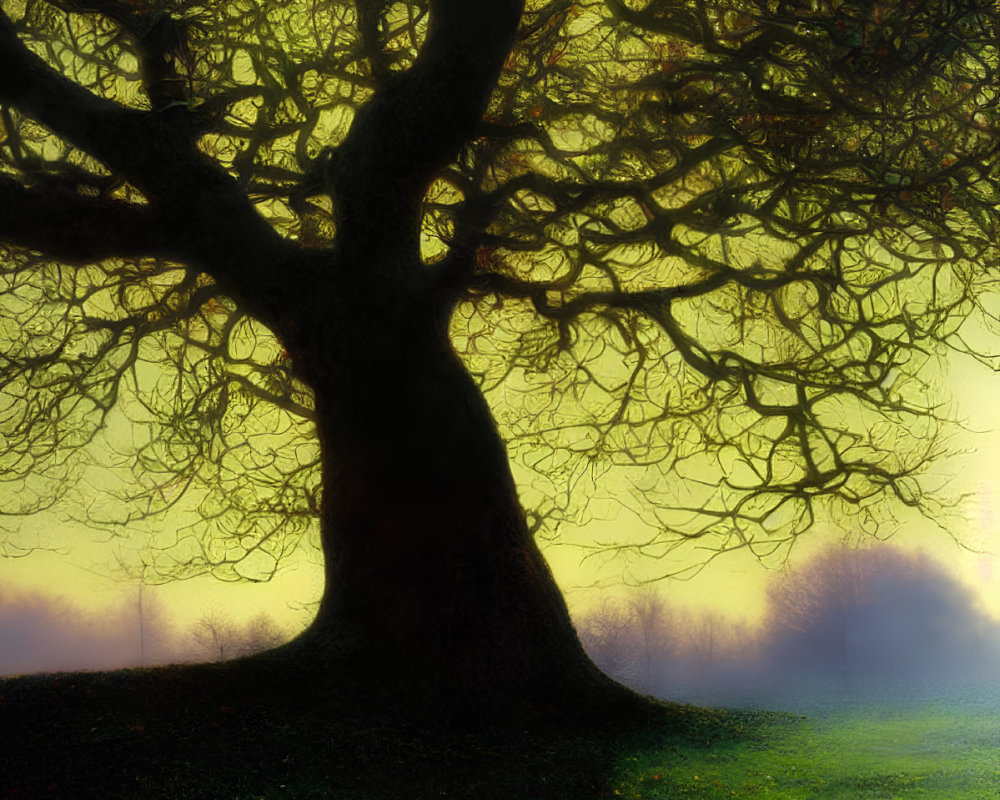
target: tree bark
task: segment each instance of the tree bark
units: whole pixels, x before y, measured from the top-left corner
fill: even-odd
[[[452,349],[447,334],[448,303],[429,291],[368,293],[353,277],[336,291],[322,293],[329,305],[323,318],[313,311],[303,318],[327,320],[308,332],[309,347],[298,349],[300,369],[315,391],[318,432],[323,454],[324,483],[322,541],[327,586],[314,624],[293,648],[309,648],[308,658],[337,674],[351,673],[354,687],[380,693],[398,687],[429,703],[481,712],[566,710],[625,696],[624,691],[596,669],[581,648],[561,594],[527,526],[504,447],[484,398]]]

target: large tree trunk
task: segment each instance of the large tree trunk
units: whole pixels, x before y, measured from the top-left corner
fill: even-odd
[[[419,235],[423,194],[434,173],[473,136],[517,27],[522,0],[477,4],[461,0],[432,0],[429,36],[413,68],[386,81],[360,111],[330,167],[330,183],[337,212],[337,249],[325,264],[320,253],[280,329],[300,373],[314,390],[324,473],[322,543],[326,561],[326,588],[316,621],[297,646],[312,648],[312,657],[376,691],[396,685],[435,701],[496,710],[615,704],[627,694],[594,667],[581,648],[560,593],[528,529],[503,446],[483,397],[450,346],[447,323],[456,299],[450,278],[420,262]],[[469,269],[471,254],[457,247],[454,266]]]
[[[596,670],[580,646],[560,592],[526,524],[504,449],[485,399],[449,345],[446,302],[411,289],[406,295],[381,287],[370,292],[353,279],[330,297],[325,326],[313,329],[302,369],[315,390],[324,472],[322,541],[326,562],[326,587],[316,620],[298,646],[312,648],[311,657],[373,689],[399,687],[434,702],[476,708],[562,708],[620,697],[622,690]]]

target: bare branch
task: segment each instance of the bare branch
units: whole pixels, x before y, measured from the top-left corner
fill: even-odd
[[[14,24],[0,11],[0,101],[10,104],[104,163],[140,189],[159,210],[163,240],[218,277],[230,291],[245,299],[282,293],[285,281],[274,279],[271,268],[294,257],[294,252],[256,212],[236,181],[200,154],[194,144],[196,130],[185,107],[150,112],[130,109],[96,95],[59,74],[20,42]],[[274,311],[258,307],[258,312],[273,322]]]
[[[167,255],[174,243],[166,236],[160,217],[153,208],[110,199],[83,196],[64,186],[43,184],[28,188],[0,174],[0,238],[12,244],[43,252],[71,263],[78,263],[112,257],[140,256],[156,252]]]
[[[162,111],[174,106],[187,103],[186,79],[176,69],[178,63],[186,63],[190,68],[191,54],[188,46],[186,25],[177,21],[163,9],[141,13],[131,4],[117,0],[54,0],[55,5],[68,12],[88,12],[100,14],[112,20],[127,33],[139,61],[144,88],[154,111]]]
[[[391,220],[410,248],[415,247],[417,231],[413,228],[424,190],[434,172],[450,160],[476,128],[513,37],[522,7],[520,0],[502,0],[485,5],[470,5],[459,0],[438,0],[432,2],[427,38],[412,68],[387,80],[355,118],[349,134],[336,151],[329,176],[338,207],[341,244],[353,252],[352,237],[362,236],[370,219]],[[394,240],[388,230],[384,236],[364,238],[364,242]]]

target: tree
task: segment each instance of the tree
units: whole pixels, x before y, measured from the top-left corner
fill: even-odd
[[[317,540],[325,556],[326,590],[314,625],[285,652],[326,670],[499,705],[568,704],[614,692],[581,651],[562,599],[533,538],[627,502],[654,531],[641,549],[659,555],[696,539],[712,553],[747,547],[761,557],[785,547],[822,515],[879,535],[899,505],[938,511],[919,477],[942,446],[926,366],[949,346],[993,361],[959,332],[963,319],[982,315],[997,256],[996,11],[972,0],[814,1],[440,0],[202,4],[194,0],[5,0],[0,1],[0,236],[4,249],[1,384],[7,515],[28,515],[90,480],[124,504],[84,504],[88,523],[135,530],[185,499],[199,503],[192,526],[151,542],[153,569],[166,578],[209,570],[226,579],[265,579],[298,542]],[[613,468],[632,494],[604,490],[600,477]],[[118,452],[94,465],[93,442]]]
[[[873,600],[870,594],[870,578],[873,573],[874,554],[842,548],[832,548],[800,570],[786,574],[769,589],[768,622],[777,659],[783,662],[809,662],[797,665],[819,667],[838,674],[845,673],[848,665],[848,630],[852,616]]]
[[[194,649],[193,655],[212,661],[222,662],[236,658],[257,654],[279,645],[286,639],[271,616],[265,613],[260,613],[242,625],[217,610],[212,610],[202,615],[190,628],[189,637]]]
[[[810,559],[801,569],[783,575],[769,589],[766,646],[774,667],[790,674],[854,677],[867,681],[874,677],[888,676],[898,683],[906,679],[933,677],[939,687],[954,678],[988,674],[993,643],[996,639],[996,627],[978,608],[970,591],[927,557],[884,546],[862,549],[829,548]]]
[[[139,630],[134,594],[129,592],[117,603],[97,611],[78,608],[58,597],[24,594],[6,588],[0,595],[0,675],[36,672],[53,672],[74,669],[105,670],[137,665],[163,664],[175,657],[173,630],[154,595],[147,592],[144,628]]]
[[[215,611],[211,611],[203,615],[191,626],[190,633],[191,642],[199,655],[213,661],[224,662],[239,654],[240,648],[238,644],[239,631],[232,619]]]
[[[727,623],[723,615],[716,611],[708,609],[696,614],[689,615],[688,623],[684,628],[687,647],[701,670],[706,670],[718,660],[721,653],[729,642]]]
[[[662,655],[666,645],[668,622],[668,613],[664,599],[653,584],[647,584],[634,590],[629,600],[629,605],[642,638],[644,685],[650,688],[653,684],[652,666],[657,657]]]
[[[576,625],[580,640],[588,655],[603,672],[623,682],[636,683],[648,666],[643,659],[641,635],[641,622],[631,605],[605,597],[601,603],[584,614]]]
[[[603,671],[630,686],[657,696],[675,698],[694,689],[718,697],[720,679],[746,678],[757,665],[759,645],[756,634],[746,623],[728,618],[711,608],[670,607],[653,584],[645,584],[621,600],[608,597],[579,615],[576,626],[586,652]]]
[[[239,644],[239,655],[250,655],[263,652],[276,647],[282,643],[288,638],[282,631],[272,617],[263,611],[252,618],[243,626]]]
[[[110,630],[133,632],[133,648],[128,660],[140,666],[168,662],[171,658],[174,647],[174,632],[163,604],[159,597],[145,585],[140,576],[134,590],[125,589],[124,597],[116,613],[107,617],[105,621]]]

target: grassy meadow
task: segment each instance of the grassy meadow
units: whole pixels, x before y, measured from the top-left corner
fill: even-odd
[[[852,703],[828,698],[803,714],[762,710],[714,710],[692,705],[671,705],[654,720],[626,728],[571,730],[555,719],[541,725],[475,726],[467,721],[456,727],[345,713],[337,697],[313,697],[308,676],[247,671],[233,664],[14,678],[0,681],[0,797],[63,800],[134,798],[138,800],[294,800],[306,799],[369,800],[440,798],[527,800],[770,798],[774,800],[994,800],[1000,796],[1000,684],[913,698]]]
[[[1000,683],[915,698],[818,705],[807,716],[743,710],[730,712],[728,723],[737,735],[707,746],[675,740],[649,741],[635,752],[623,755],[612,796],[627,798],[689,798],[703,800],[764,797],[776,800],[992,800],[1000,797]]]

